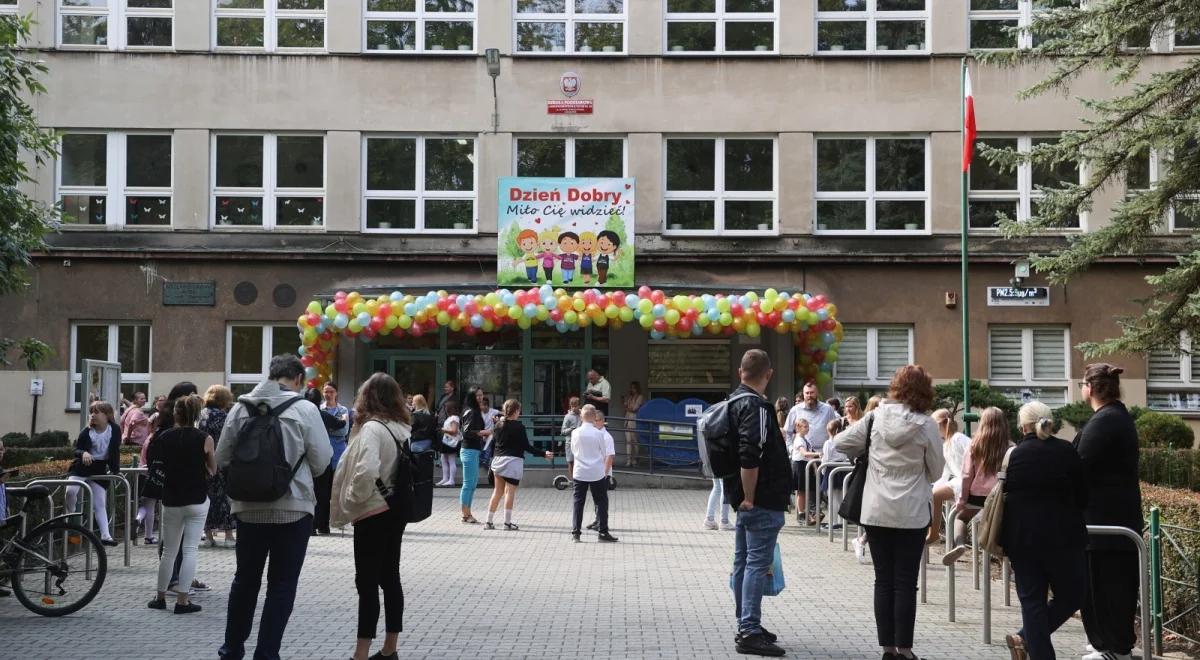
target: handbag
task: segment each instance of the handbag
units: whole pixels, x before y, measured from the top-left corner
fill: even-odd
[[[781,547],[777,542],[774,548],[773,559],[768,571],[763,593],[764,596],[777,596],[785,589],[786,583],[783,569]],[[729,580],[730,589],[734,590],[734,576],[731,572]]]
[[[1004,552],[1000,543],[1005,497],[1004,489],[1007,471],[1011,455],[1015,447],[1011,447],[1006,451],[1000,470],[997,474],[997,480],[987,497],[980,515],[979,543],[984,551],[995,557],[1004,557]]]
[[[838,510],[838,515],[845,521],[861,524],[862,506],[869,462],[869,453],[871,445],[871,436],[873,424],[874,412],[870,412],[865,418],[866,426],[866,444],[863,454],[854,460],[854,469],[849,477],[850,485],[844,489],[844,496]]]

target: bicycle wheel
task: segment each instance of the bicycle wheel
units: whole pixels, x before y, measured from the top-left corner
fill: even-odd
[[[76,524],[60,521],[34,531],[16,542],[14,549],[17,554],[13,566],[11,584],[14,595],[28,609],[42,616],[62,616],[76,612],[88,604],[102,587],[106,575],[107,561],[106,552],[95,534]]]

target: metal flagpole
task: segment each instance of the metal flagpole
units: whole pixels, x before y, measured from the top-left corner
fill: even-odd
[[[968,200],[969,170],[964,159],[964,165],[961,174],[961,225],[960,230],[961,252],[961,305],[963,404],[963,417],[965,433],[969,435],[971,431],[971,423],[977,417],[971,413],[970,393],[969,307],[968,243]],[[965,57],[961,59],[960,74],[960,130],[964,147],[964,158],[966,154],[966,85],[967,65]]]

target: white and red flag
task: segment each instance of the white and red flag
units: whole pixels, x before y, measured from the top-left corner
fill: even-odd
[[[963,125],[963,148],[962,171],[967,173],[972,162],[974,153],[974,144],[977,135],[972,86],[969,71],[964,66],[964,74]]]

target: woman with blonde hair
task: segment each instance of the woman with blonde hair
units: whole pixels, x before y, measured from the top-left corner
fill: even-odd
[[[504,416],[495,429],[495,454],[491,467],[495,476],[493,493],[490,500],[485,529],[494,529],[494,515],[501,501],[504,501],[504,527],[511,532],[520,529],[512,520],[516,494],[523,474],[524,460],[524,453],[543,456],[548,460],[553,459],[553,452],[540,452],[530,444],[526,429],[519,419],[521,406],[516,399],[507,399],[502,406]]]
[[[231,509],[231,503],[226,494],[227,487],[224,472],[217,471],[208,480],[208,490],[209,506],[205,527],[205,536],[207,545],[214,548],[217,544],[215,533],[221,529],[224,533],[223,547],[229,548],[235,546],[234,530],[236,525]],[[236,402],[232,391],[224,385],[216,384],[209,387],[204,394],[204,407],[200,414],[197,427],[214,440],[214,449],[219,442],[228,412]]]
[[[926,544],[933,545],[941,540],[942,508],[944,503],[957,500],[961,491],[963,464],[971,444],[971,439],[958,431],[958,423],[948,409],[937,409],[931,416],[937,424],[939,432],[943,440],[943,450],[946,464],[940,479],[933,484],[933,518]]]
[[[969,450],[964,457],[962,467],[962,480],[954,509],[954,548],[943,556],[942,563],[949,566],[966,552],[967,524],[982,508],[987,496],[996,483],[1005,452],[1012,446],[1008,421],[1003,411],[996,407],[988,407],[981,413],[980,422],[971,441]]]
[[[411,449],[414,454],[433,450],[434,444],[437,439],[438,431],[436,419],[430,410],[426,399],[422,394],[413,395],[412,420],[412,438],[410,443]]]
[[[90,490],[95,521],[99,527],[101,542],[107,546],[117,546],[118,542],[113,539],[107,510],[108,481],[99,481],[89,478],[109,474],[119,474],[121,435],[119,422],[111,405],[104,400],[96,400],[89,404],[89,424],[80,433],[75,444],[75,458],[68,469],[68,479],[85,484]],[[79,486],[69,486],[65,489],[66,509],[74,513],[77,502]]]

